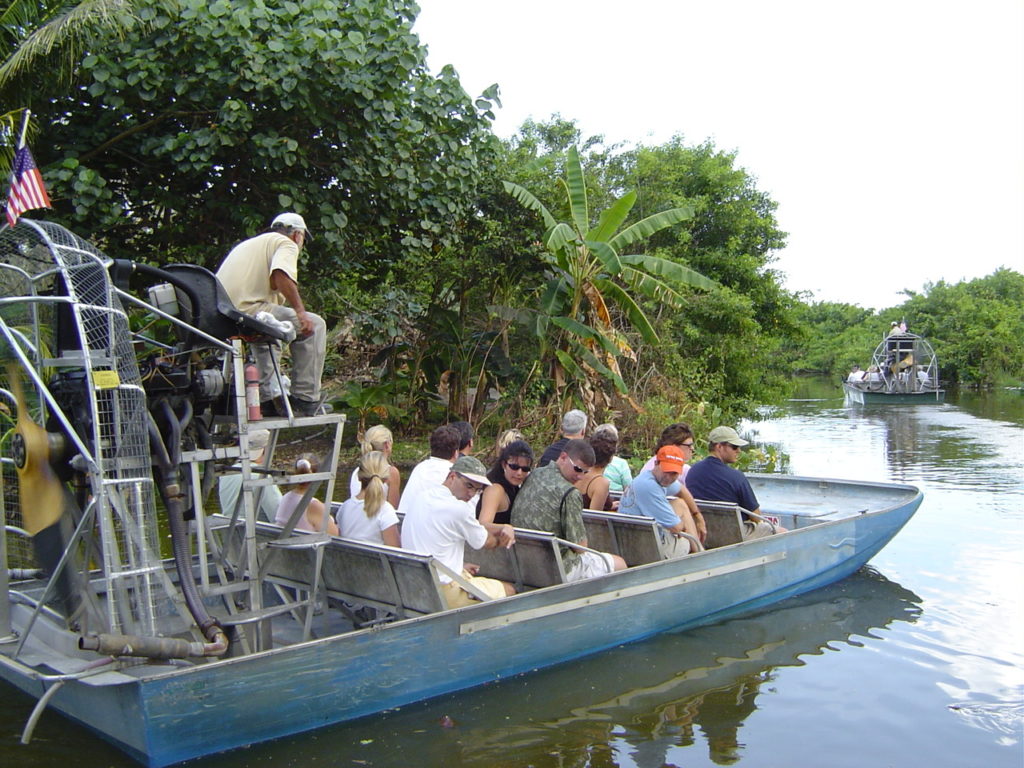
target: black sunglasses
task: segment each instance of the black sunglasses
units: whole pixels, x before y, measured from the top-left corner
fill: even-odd
[[[580,473],[586,473],[590,471],[590,468],[586,468],[580,467],[571,462],[570,462],[572,467],[575,472]]]
[[[532,468],[530,465],[521,465],[506,461],[506,465],[509,470],[514,471],[518,471],[526,473],[530,472]]]

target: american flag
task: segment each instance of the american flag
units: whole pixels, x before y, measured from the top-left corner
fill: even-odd
[[[22,146],[15,154],[11,183],[6,210],[7,221],[13,228],[21,215],[28,210],[52,207],[40,173],[27,146]]]

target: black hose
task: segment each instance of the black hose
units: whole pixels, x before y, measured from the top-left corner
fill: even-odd
[[[201,497],[205,505],[209,498],[217,479],[215,468],[215,464],[213,460],[204,462],[201,484]],[[213,441],[208,428],[202,418],[196,418],[194,421],[197,439],[199,447],[206,450],[212,450],[214,446]]]
[[[191,565],[190,543],[184,516],[184,506],[177,464],[172,461],[155,419],[151,411],[149,435],[161,480],[158,486],[167,511],[174,558],[180,586],[188,608],[200,629],[209,642],[223,642],[224,632],[218,621],[209,615],[198,591]],[[176,455],[180,456],[180,424],[166,400],[162,400],[161,409],[168,422],[172,444],[177,446]]]

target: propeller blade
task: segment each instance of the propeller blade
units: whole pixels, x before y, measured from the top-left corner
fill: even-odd
[[[8,370],[13,392],[16,398],[18,415],[12,447],[19,483],[19,494],[22,524],[26,531],[33,536],[57,523],[61,518],[64,508],[63,487],[49,463],[50,445],[46,430],[29,418],[21,382],[21,374],[16,366],[10,365]]]

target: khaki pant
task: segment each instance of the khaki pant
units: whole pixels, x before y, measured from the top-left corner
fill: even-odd
[[[477,598],[467,592],[453,581],[441,584],[441,591],[449,608],[456,608],[468,606],[480,602]],[[479,589],[493,599],[499,599],[507,596],[503,582],[489,578],[469,575],[468,571],[463,570],[461,575]]]
[[[319,402],[321,395],[321,381],[326,353],[326,323],[320,316],[306,312],[313,324],[313,333],[304,337],[297,336],[290,344],[291,365],[290,370],[290,394],[294,397],[308,401]],[[270,400],[275,396],[270,379],[281,372],[280,349],[278,343],[268,344],[253,344],[260,380],[260,397],[263,402]],[[299,327],[297,315],[290,306],[273,305],[266,308],[276,319],[291,322],[298,331]]]

